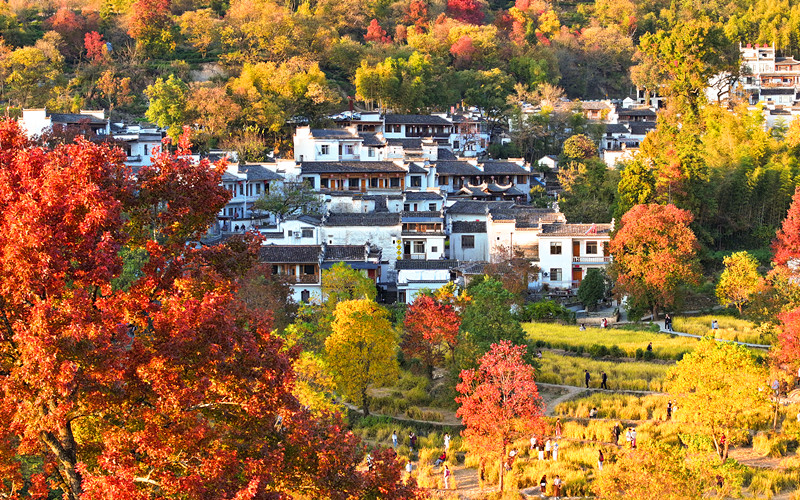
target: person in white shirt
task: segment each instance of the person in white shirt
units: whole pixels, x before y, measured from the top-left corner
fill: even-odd
[[[548,460],[550,459],[551,455],[551,442],[549,437],[545,443],[545,455]]]
[[[450,439],[451,439],[449,433],[446,433],[444,436],[444,448],[446,452],[449,451]]]

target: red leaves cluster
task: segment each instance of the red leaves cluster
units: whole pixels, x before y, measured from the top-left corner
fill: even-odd
[[[633,206],[621,219],[621,227],[610,241],[610,252],[613,256],[612,272],[616,279],[617,294],[630,296],[635,300],[652,308],[656,312],[661,307],[672,303],[677,285],[684,282],[695,282],[699,277],[696,256],[699,245],[693,232],[689,226],[693,218],[691,213],[671,205],[646,204]]]
[[[106,42],[104,40],[102,35],[95,31],[85,33],[84,40],[84,46],[87,52],[87,56],[89,60],[96,64],[103,62],[107,56]]]
[[[772,244],[774,255],[773,261],[776,266],[790,267],[794,272],[798,271],[797,266],[800,265],[800,238],[800,187],[797,187],[789,210],[780,230],[778,230],[776,237]]]
[[[447,13],[453,18],[460,21],[471,24],[482,24],[485,16],[482,6],[477,0],[448,0],[447,5]]]
[[[372,19],[368,27],[367,32],[365,36],[365,41],[370,42],[391,43],[391,37],[385,35],[388,33],[381,27],[376,19]]]
[[[355,470],[363,455],[358,438],[344,429],[338,416],[315,417],[292,396],[295,351],[273,334],[269,311],[248,308],[237,296],[239,281],[256,263],[259,241],[246,237],[226,247],[196,248],[185,244],[202,233],[229,198],[220,184],[222,170],[205,162],[188,162],[186,150],[158,155],[153,166],[143,168],[135,178],[124,165],[121,151],[82,140],[50,150],[30,145],[13,120],[0,124],[0,435],[0,494],[21,489],[24,484],[19,455],[40,457],[45,475],[31,477],[34,493],[60,488],[67,499],[226,498],[268,499],[297,494],[315,498],[363,497],[365,491],[386,491],[385,497],[413,498],[416,489],[396,479],[401,466],[386,458],[381,477]],[[123,288],[115,284],[131,252],[143,252],[145,257],[132,282]]]
[[[403,351],[407,356],[419,358],[425,365],[430,377],[434,366],[442,361],[447,351],[452,352],[455,347],[461,320],[459,315],[452,304],[440,301],[430,295],[420,294],[408,308],[404,320],[405,334],[402,344]]]
[[[508,341],[502,341],[498,344],[492,344],[491,348],[480,360],[478,370],[465,370],[461,372],[461,381],[455,389],[462,395],[455,399],[461,405],[456,414],[463,422],[466,427],[462,434],[469,444],[473,452],[488,459],[504,459],[507,455],[507,445],[518,437],[534,434],[542,435],[546,429],[543,404],[534,379],[534,369],[522,360],[527,347],[515,345]]]
[[[463,67],[468,66],[477,50],[473,43],[472,38],[468,35],[463,35],[451,46],[450,53],[455,57],[455,63],[457,67]]]

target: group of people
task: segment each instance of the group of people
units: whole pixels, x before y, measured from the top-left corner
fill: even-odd
[[[607,382],[607,375],[603,370],[600,375],[601,380],[600,389],[608,389]],[[587,369],[584,370],[585,386],[587,388],[589,388],[590,381],[591,379],[591,375]]]
[[[530,455],[533,456],[533,452],[537,452],[538,460],[549,460],[558,461],[559,443],[556,439],[551,440],[549,437],[546,439],[540,439],[534,436],[529,439],[531,444],[530,451]]]
[[[636,448],[637,442],[637,435],[635,427],[628,427],[625,432],[626,445],[631,448]],[[613,444],[618,444],[621,433],[621,426],[617,422],[612,429],[611,433],[612,435]]]
[[[557,473],[553,481],[552,496],[558,499],[561,495],[562,480]],[[541,496],[544,497],[546,496],[547,486],[547,476],[543,475],[540,481],[540,486]]]

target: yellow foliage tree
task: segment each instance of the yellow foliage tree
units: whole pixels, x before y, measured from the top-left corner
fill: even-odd
[[[757,271],[758,263],[755,258],[745,251],[740,251],[722,259],[725,267],[716,288],[716,295],[720,303],[726,307],[732,305],[736,307],[740,314],[744,305],[748,302],[752,296],[762,289],[764,280]]]
[[[398,335],[388,318],[388,312],[372,300],[362,299],[342,301],[336,306],[331,334],[325,342],[328,365],[333,372],[339,389],[352,400],[360,399],[364,415],[369,415],[369,397],[366,391],[371,384],[389,381],[396,377],[398,368],[395,354],[398,347]]]
[[[671,397],[677,400],[679,410],[678,417],[696,425],[698,430],[712,439],[721,461],[727,460],[729,445],[755,423],[768,418],[770,392],[765,383],[768,373],[765,367],[757,363],[752,353],[743,346],[725,342],[718,342],[711,338],[704,338],[693,352],[687,355],[670,370],[667,377],[667,388]]]

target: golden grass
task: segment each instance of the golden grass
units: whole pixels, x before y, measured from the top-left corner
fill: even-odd
[[[693,338],[671,336],[667,334],[633,330],[589,328],[581,332],[578,325],[562,325],[532,322],[522,324],[528,336],[534,343],[538,342],[542,345],[569,350],[578,347],[588,350],[591,346],[596,344],[608,347],[616,345],[629,357],[634,357],[637,349],[646,349],[648,343],[652,342],[655,357],[663,359],[680,359],[684,354],[693,350],[697,344],[697,340]]]
[[[775,339],[774,333],[770,328],[758,327],[753,323],[749,321],[728,316],[703,315],[705,316],[681,317],[674,317],[673,322],[673,330],[702,336],[714,334],[716,338],[756,344],[771,344]],[[716,319],[719,327],[715,332],[711,328],[711,322]]]
[[[651,395],[639,397],[634,395],[616,394],[593,394],[587,397],[572,400],[561,403],[555,407],[554,411],[556,415],[572,417],[586,418],[593,407],[598,410],[598,418],[629,420],[666,420],[666,408],[668,397],[664,395]]]
[[[584,369],[589,370],[591,376],[590,387],[596,388],[600,387],[601,379],[601,372],[605,371],[608,376],[607,384],[609,389],[616,390],[642,390],[661,391],[665,375],[670,365],[654,363],[638,362],[633,363],[627,362],[600,361],[578,356],[567,356],[546,352],[540,360],[541,367],[537,374],[537,382],[576,386],[584,386]]]

